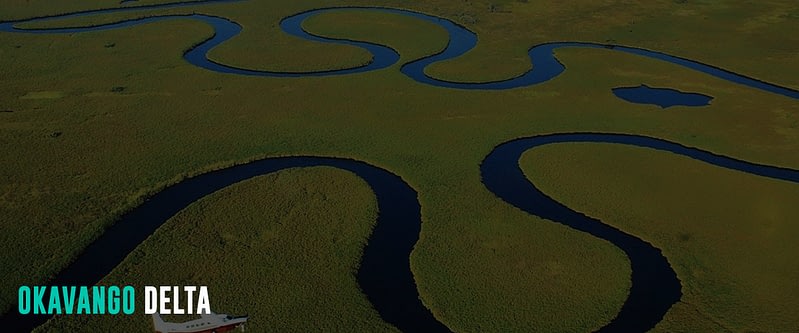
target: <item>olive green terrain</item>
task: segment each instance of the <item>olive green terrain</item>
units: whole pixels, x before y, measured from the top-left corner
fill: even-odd
[[[107,31],[65,35],[0,34],[0,112],[0,131],[0,312],[12,311],[18,285],[44,284],[120,215],[164,187],[192,175],[264,157],[298,155],[336,156],[363,160],[399,175],[419,193],[424,225],[410,262],[423,301],[439,319],[455,331],[544,331],[583,332],[599,328],[616,316],[630,286],[628,259],[611,244],[517,210],[491,194],[480,182],[479,163],[495,145],[511,139],[545,133],[588,131],[645,134],[753,162],[799,168],[799,102],[731,83],[669,64],[602,49],[566,49],[556,52],[567,72],[546,84],[505,91],[465,91],[423,86],[399,73],[399,64],[385,70],[339,77],[286,79],[246,77],[209,72],[184,62],[182,52],[211,36],[213,30],[204,23],[183,19]],[[557,145],[527,154],[522,163],[529,177],[555,199],[661,247],[682,280],[685,294],[656,331],[796,331],[797,262],[795,252],[797,186],[728,171],[664,153],[598,145]],[[433,65],[427,73],[448,80],[484,81],[516,76],[530,67],[525,50],[538,43],[567,40],[605,42],[642,47],[690,58],[792,88],[799,89],[799,33],[799,7],[791,1],[668,1],[646,2],[573,1],[568,3],[455,1],[255,1],[128,13],[46,22],[42,26],[78,26],[167,13],[203,13],[231,18],[245,28],[241,35],[210,52],[214,61],[255,69],[300,71],[350,67],[369,61],[369,54],[356,48],[305,41],[280,32],[279,19],[304,10],[338,5],[370,5],[407,8],[449,18],[478,33],[478,47],[463,57]],[[136,250],[103,283],[164,284],[210,284],[213,310],[235,314],[248,312],[257,331],[389,330],[359,291],[352,274],[374,220],[376,205],[366,183],[345,172],[321,168],[288,171],[248,181],[212,195],[177,215]],[[392,46],[408,61],[443,49],[447,33],[428,23],[395,15],[359,11],[327,14],[307,20],[305,28],[316,34],[372,41]],[[610,88],[643,84],[713,95],[711,106],[661,108],[627,103],[612,96]],[[0,21],[117,6],[116,1],[8,1],[0,5]],[[59,318],[43,328],[58,331],[71,327],[150,329],[149,317],[138,315],[130,318]],[[219,265],[199,266],[210,257]]]
[[[683,283],[683,296],[657,331],[791,332],[796,329],[799,316],[799,284],[799,266],[796,261],[799,245],[794,241],[799,235],[799,205],[799,187],[792,184],[720,168],[684,157],[642,148],[595,143],[591,144],[560,144],[537,148],[526,153],[520,163],[525,173],[544,193],[576,210],[646,239],[662,250]]]
[[[249,321],[247,329],[257,332],[285,331],[287,327],[295,331],[391,331],[359,291],[353,276],[377,212],[374,196],[365,182],[353,174],[330,168],[311,168],[282,171],[234,185],[195,203],[180,213],[130,255],[102,284],[134,285],[140,293],[145,285],[172,285],[177,281],[185,285],[209,285],[212,307],[239,314],[248,313],[253,319]],[[144,294],[138,294],[136,307],[138,315],[117,317],[109,316],[64,317],[49,322],[41,331],[124,332],[145,332],[152,327],[150,316],[141,315],[144,307]],[[189,316],[165,316],[166,320],[185,321]]]

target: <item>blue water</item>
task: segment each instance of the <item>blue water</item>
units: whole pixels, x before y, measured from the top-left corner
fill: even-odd
[[[674,106],[691,106],[696,107],[709,105],[713,98],[704,94],[683,92],[674,89],[666,88],[655,88],[644,85],[634,87],[621,87],[613,88],[612,92],[619,98],[632,103],[657,105],[663,108],[668,108]]]
[[[33,23],[53,19],[59,19],[96,14],[131,11],[140,9],[169,8],[236,2],[244,0],[207,0],[203,1],[104,9],[0,23],[0,31],[23,33],[73,33],[113,29],[177,18],[189,18],[202,21],[212,26],[216,32],[214,36],[196,46],[183,56],[188,62],[202,68],[222,73],[276,77],[295,77],[341,75],[377,70],[389,67],[399,60],[399,54],[389,47],[373,43],[343,39],[325,38],[302,30],[301,23],[311,16],[333,11],[358,10],[380,11],[413,17],[439,25],[449,33],[449,42],[444,51],[403,64],[400,70],[410,78],[421,83],[442,87],[458,89],[497,90],[525,87],[543,83],[560,75],[566,69],[553,54],[559,48],[592,48],[627,53],[660,60],[701,72],[721,79],[792,98],[799,99],[799,91],[763,81],[688,59],[659,52],[627,46],[585,42],[551,42],[533,46],[528,52],[532,69],[518,76],[504,80],[488,82],[455,82],[437,79],[425,74],[424,69],[433,63],[461,56],[476,46],[477,34],[448,19],[403,9],[362,7],[350,7],[314,9],[285,18],[280,24],[281,28],[289,34],[314,41],[350,45],[363,48],[372,54],[372,60],[369,64],[346,69],[306,72],[287,72],[252,70],[230,66],[209,60],[206,55],[210,50],[239,34],[242,27],[229,19],[202,14],[158,16],[89,27],[54,29],[23,29],[13,27],[20,23]]]
[[[526,151],[547,145],[563,143],[610,143],[641,147],[674,153],[720,167],[765,177],[799,183],[799,170],[794,170],[751,163],[693,148],[664,140],[637,135],[594,133],[569,133],[536,136],[508,141],[496,147],[480,164],[482,181],[490,191],[505,201],[526,212],[587,233],[610,242],[621,249],[630,260],[632,271],[632,286],[627,299],[616,318],[598,332],[646,332],[659,323],[672,305],[681,299],[681,284],[670,264],[661,251],[648,242],[563,205],[545,194],[526,178],[518,163],[521,156]]]
[[[366,247],[357,279],[362,289],[383,319],[405,332],[434,332],[447,331],[419,301],[408,259],[413,246],[418,239],[420,219],[416,193],[396,176],[362,162],[323,157],[297,157],[268,159],[205,174],[169,187],[126,215],[86,249],[76,262],[57,275],[55,284],[92,284],[104,276],[162,223],[192,202],[229,185],[262,174],[293,167],[327,165],[351,171],[365,179],[376,193],[380,210],[377,225]],[[234,3],[243,0],[207,0],[203,1],[104,9],[0,23],[0,32],[47,34],[74,33],[115,29],[173,19],[195,19],[214,27],[215,34],[184,53],[185,60],[198,67],[224,74],[273,77],[303,77],[353,74],[389,68],[400,60],[398,52],[387,46],[369,42],[322,37],[303,31],[302,22],[312,16],[332,11],[365,10],[384,12],[414,17],[443,27],[449,33],[449,43],[443,51],[402,64],[399,70],[415,82],[443,88],[485,90],[513,89],[541,84],[559,76],[567,68],[555,57],[555,51],[562,48],[591,48],[632,54],[664,61],[710,75],[720,79],[799,100],[799,91],[759,80],[696,61],[654,51],[626,46],[584,42],[550,42],[531,47],[528,52],[532,68],[516,77],[490,82],[452,82],[428,76],[424,70],[433,63],[461,56],[475,47],[478,39],[475,33],[447,19],[403,9],[351,7],[314,9],[287,17],[279,23],[286,33],[309,40],[362,47],[373,55],[369,64],[349,68],[307,72],[281,72],[239,68],[210,60],[207,55],[210,50],[238,35],[243,27],[229,19],[205,14],[165,15],[129,20],[89,27],[70,27],[50,29],[21,29],[14,25],[100,14],[160,8],[175,8],[211,4]],[[691,157],[717,166],[786,181],[799,182],[797,171],[749,163],[654,138],[617,134],[576,133],[539,136],[509,141],[496,147],[484,160],[480,167],[484,185],[503,200],[527,212],[609,241],[624,251],[630,259],[632,268],[632,289],[619,314],[600,332],[643,332],[652,328],[681,297],[681,286],[676,274],[660,250],[643,240],[570,209],[545,195],[524,177],[518,166],[518,158],[524,151],[548,144],[571,142],[604,142],[652,148]],[[707,104],[710,100],[709,96],[641,86],[613,89],[616,95],[629,101],[649,103],[666,107],[678,105]],[[0,317],[3,327],[33,328],[47,318],[34,316],[21,318],[13,313]]]
[[[379,214],[374,228],[364,251],[356,277],[358,284],[383,319],[405,332],[450,332],[447,328],[436,320],[420,301],[410,266],[409,259],[414,245],[418,239],[421,226],[420,204],[417,199],[417,193],[401,178],[383,169],[358,161],[339,158],[317,157],[282,157],[265,159],[203,174],[168,187],[151,197],[144,203],[122,217],[84,250],[78,258],[48,283],[52,285],[93,285],[109,273],[134,249],[165,222],[192,203],[219,190],[254,177],[292,168],[320,166],[329,166],[354,173],[368,183],[377,198]],[[46,321],[50,316],[19,315],[15,310],[0,317],[0,327],[9,332],[27,332]]]

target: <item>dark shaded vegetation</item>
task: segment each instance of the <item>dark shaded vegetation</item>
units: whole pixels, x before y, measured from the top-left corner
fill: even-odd
[[[18,285],[43,283],[124,211],[143,201],[149,194],[188,175],[265,156],[309,154],[350,157],[375,163],[403,177],[419,192],[424,222],[411,262],[423,300],[442,321],[457,331],[542,332],[588,332],[613,318],[625,296],[630,269],[619,250],[593,238],[522,213],[492,196],[480,183],[478,164],[495,145],[515,137],[567,131],[627,132],[658,137],[765,164],[799,167],[799,136],[796,103],[669,65],[604,50],[561,50],[557,55],[569,68],[561,77],[536,87],[498,92],[464,92],[419,85],[398,73],[398,67],[340,78],[258,79],[212,73],[186,65],[181,52],[211,36],[209,27],[195,22],[178,20],[133,28],[68,36],[0,34],[0,45],[11,45],[0,58],[0,97],[10,108],[53,112],[19,112],[0,123],[0,296],[0,312],[10,309]],[[479,33],[479,47],[460,58],[430,67],[429,75],[456,81],[486,81],[516,76],[530,65],[525,53],[531,45],[557,40],[603,41],[665,51],[792,87],[799,87],[799,37],[796,19],[774,20],[787,13],[796,14],[796,2],[743,3],[595,2],[491,1],[511,13],[493,16],[486,1],[375,2],[245,2],[186,10],[233,18],[245,28],[241,36],[213,51],[210,57],[243,67],[298,71],[349,67],[369,60],[361,50],[303,41],[280,33],[276,24],[282,17],[316,7],[359,4],[405,7],[454,19]],[[362,196],[318,214],[296,203],[322,203],[325,197],[361,192],[338,182],[329,192],[298,184],[225,192],[181,213],[106,280],[110,282],[213,284],[220,312],[259,311],[263,327],[285,332],[295,324],[309,332],[329,328],[342,331],[383,329],[360,294],[346,281],[356,243],[338,249],[330,244],[363,241],[361,234],[331,233],[332,223],[315,230],[304,222],[372,221],[357,214],[370,212]],[[736,200],[737,193],[777,194],[766,187],[755,193],[746,187],[693,199],[687,205],[650,206],[637,202],[653,195],[623,196],[644,188],[651,178],[637,176],[607,182],[602,173],[574,171],[594,178],[572,184],[555,174],[534,172],[535,180],[560,184],[549,190],[560,199],[602,217],[668,250],[691,294],[665,318],[660,331],[713,332],[729,327],[763,331],[791,331],[798,323],[785,297],[798,294],[784,281],[796,268],[794,253],[751,242],[752,236],[767,237],[767,224],[757,226],[758,217],[740,220],[730,232],[720,222],[706,223],[701,204]],[[304,28],[323,35],[362,38],[396,47],[405,60],[439,51],[446,43],[443,32],[413,20],[365,12],[317,17]],[[706,91],[717,98],[706,112],[656,112],[615,99],[608,89],[642,82],[691,91]],[[9,0],[0,6],[2,20],[108,7],[104,1]],[[78,331],[88,322],[99,331],[121,331],[99,318],[61,318],[49,329]],[[567,157],[550,165],[565,172],[617,159],[604,153],[582,165]],[[313,285],[321,279],[341,288],[318,299],[338,304],[303,304],[302,300],[322,289]],[[94,24],[161,13],[148,12],[71,20],[68,25]],[[776,200],[757,201],[763,217],[796,205]],[[148,320],[133,316],[117,323],[128,331],[151,330]],[[30,92],[64,91],[58,99],[18,99]],[[112,52],[91,52],[109,41],[137,41]],[[659,207],[671,207],[644,226],[635,225],[639,217]],[[748,240],[735,248],[713,236],[714,231]],[[123,82],[138,94],[121,97],[107,92]],[[226,271],[223,261],[209,266],[197,261],[198,253],[236,265]],[[257,304],[236,305],[260,290],[270,293]],[[666,175],[682,170],[673,159],[663,158]],[[77,134],[49,140],[51,128]],[[778,229],[794,215],[770,216]],[[700,221],[682,215],[677,224],[667,216],[686,211]],[[335,180],[345,176],[327,174],[309,181]],[[595,193],[613,188],[614,201]],[[736,262],[727,250],[753,260]],[[698,182],[661,178],[690,187]],[[309,238],[279,238],[308,231]],[[740,175],[730,175],[728,184],[741,183]],[[351,310],[337,319],[328,311]],[[760,257],[771,266],[757,272]],[[601,184],[593,194],[584,184]],[[208,94],[223,85],[225,94]],[[337,273],[315,274],[320,267]],[[788,286],[777,294],[770,286]],[[270,199],[288,192],[278,203]]]
[[[132,284],[140,290],[147,284],[184,285],[208,285],[213,312],[251,315],[246,331],[261,332],[396,332],[382,321],[358,287],[355,275],[364,246],[376,219],[376,201],[366,182],[349,172],[325,167],[288,170],[258,177],[222,190],[193,204],[173,218],[148,239],[100,284]],[[152,327],[151,317],[139,313],[133,316],[78,316],[53,320],[36,332],[150,332]],[[179,322],[190,320],[190,316],[172,315],[164,319]],[[137,309],[143,308],[143,297],[137,297]]]
[[[619,228],[641,236],[662,249],[683,283],[683,297],[656,328],[655,332],[714,331],[751,332],[755,331],[790,332],[796,327],[799,314],[799,300],[795,297],[799,292],[799,266],[795,263],[799,245],[792,240],[799,236],[799,207],[795,205],[799,188],[793,184],[724,169],[683,157],[639,148],[605,144],[563,144],[526,153],[520,162],[525,174],[547,194],[571,207]],[[696,329],[709,326],[713,329]]]

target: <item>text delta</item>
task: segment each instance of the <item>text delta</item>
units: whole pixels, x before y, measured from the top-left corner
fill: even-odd
[[[183,286],[182,291],[185,295],[186,308],[181,307],[181,289],[177,286],[162,286],[158,287],[152,286],[145,286],[145,314],[211,314],[208,291],[206,286]],[[194,295],[198,290],[196,301]],[[169,307],[169,303],[172,303],[172,308]]]

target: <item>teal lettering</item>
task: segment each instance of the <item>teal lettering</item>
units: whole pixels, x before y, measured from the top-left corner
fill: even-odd
[[[65,314],[71,314],[73,313],[75,298],[75,293],[76,287],[74,286],[70,287],[62,286],[62,293],[64,300]]]
[[[20,286],[18,293],[18,310],[20,314],[26,315],[30,313],[31,308],[31,304],[30,300],[31,296],[31,291],[30,287],[26,286]]]
[[[127,315],[132,315],[135,311],[135,289],[131,286],[125,286],[123,289],[123,313]]]
[[[116,315],[121,314],[130,315],[134,314],[136,309],[135,292],[135,287],[131,286],[23,286],[18,287],[18,312],[22,315],[71,315],[75,314],[82,315],[100,315],[107,314]]]
[[[89,301],[88,288],[85,286],[81,286],[79,295],[77,311],[77,314],[90,314],[91,309],[90,308]]]
[[[33,313],[36,314],[44,314],[46,313],[43,301],[45,291],[45,287],[35,286],[33,290],[34,296],[34,306]]]
[[[93,292],[92,302],[93,306],[93,314],[105,314],[105,287],[99,286],[95,286],[92,288]]]
[[[118,286],[112,286],[108,288],[109,301],[108,304],[108,313],[114,315],[118,314],[120,309],[120,299],[119,301],[120,291]]]
[[[61,314],[62,312],[59,293],[57,287],[54,286],[50,288],[50,296],[49,301],[48,314]]]

